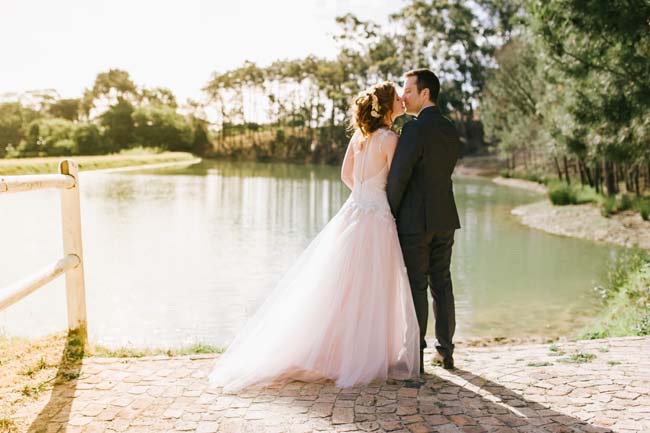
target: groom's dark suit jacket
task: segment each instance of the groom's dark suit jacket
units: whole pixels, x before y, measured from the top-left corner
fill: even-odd
[[[388,177],[387,194],[392,213],[396,220],[398,233],[417,233],[446,231],[460,228],[460,224],[453,193],[451,176],[458,158],[461,146],[457,131],[451,121],[442,115],[438,107],[433,106],[423,109],[417,118],[405,124],[396,149]]]

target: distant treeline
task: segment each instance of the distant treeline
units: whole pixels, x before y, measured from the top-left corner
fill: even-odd
[[[185,115],[178,114],[175,97],[169,90],[161,88],[151,89],[139,89],[131,80],[128,73],[120,70],[111,70],[98,75],[92,88],[86,90],[82,98],[74,99],[58,99],[47,92],[31,96],[35,103],[29,105],[18,102],[7,102],[0,104],[0,157],[66,156],[107,154],[134,147],[157,148],[163,150],[192,152],[203,155],[210,147],[207,121],[191,112]],[[90,114],[100,111],[95,117]]]
[[[650,4],[644,0],[583,1],[579,0],[411,0],[389,18],[391,25],[383,28],[349,14],[336,19],[340,29],[335,36],[339,52],[334,60],[315,57],[277,61],[264,68],[248,61],[233,70],[214,74],[203,88],[206,100],[179,107],[169,89],[137,88],[126,71],[112,70],[100,73],[94,83],[79,99],[43,99],[38,111],[15,102],[0,104],[0,156],[17,156],[108,153],[135,146],[191,151],[200,155],[256,160],[340,163],[347,145],[350,101],[360,90],[384,79],[399,81],[404,71],[418,67],[432,67],[443,81],[439,106],[455,123],[461,135],[464,155],[494,149],[508,160],[512,174],[554,175],[567,182],[580,181],[612,195],[622,188],[642,194],[650,185]]]

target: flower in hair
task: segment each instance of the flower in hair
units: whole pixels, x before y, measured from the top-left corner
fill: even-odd
[[[378,98],[376,94],[372,93],[371,95],[372,99],[372,105],[371,116],[375,118],[381,118],[380,109]]]

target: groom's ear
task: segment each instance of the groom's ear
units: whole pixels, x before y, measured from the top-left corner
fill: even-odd
[[[425,93],[426,91],[426,95],[427,101],[429,101],[431,100],[430,89],[428,88],[424,88],[423,90],[422,88],[422,93]]]

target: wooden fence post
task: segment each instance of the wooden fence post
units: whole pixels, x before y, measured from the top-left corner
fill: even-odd
[[[86,300],[84,277],[84,268],[81,232],[79,177],[78,164],[73,160],[67,159],[60,162],[59,167],[60,173],[74,177],[75,183],[73,187],[61,190],[61,201],[62,223],[64,258],[68,255],[76,255],[79,259],[79,264],[65,274],[66,283],[68,325],[70,330],[77,330],[85,342],[87,335],[87,323]]]

